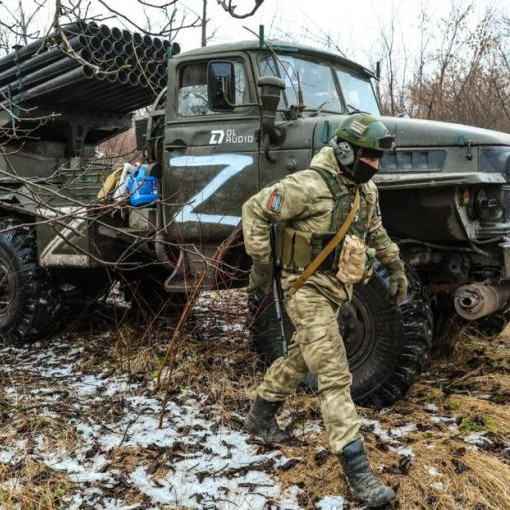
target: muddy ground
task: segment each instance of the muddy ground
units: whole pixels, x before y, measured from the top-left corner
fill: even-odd
[[[300,444],[270,449],[239,429],[262,374],[250,349],[245,323],[246,297],[242,292],[202,294],[179,340],[178,352],[169,377],[169,399],[162,414],[165,391],[156,387],[157,368],[162,359],[177,319],[151,322],[142,327],[122,305],[109,304],[52,339],[32,345],[0,347],[0,509],[139,509],[204,508],[278,509],[317,508],[334,510],[359,508],[350,500],[336,458],[328,453],[326,437],[321,424],[317,397],[301,393],[286,404],[280,421],[298,436]],[[510,330],[494,340],[476,338],[466,333],[460,334],[450,356],[433,361],[405,399],[393,407],[378,412],[360,407],[369,457],[383,479],[397,490],[396,507],[404,509],[510,509]]]

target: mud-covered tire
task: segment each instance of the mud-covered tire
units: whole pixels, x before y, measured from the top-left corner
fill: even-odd
[[[49,271],[39,266],[37,260],[37,252],[35,230],[30,227],[19,225],[17,221],[12,219],[2,219],[0,223],[0,341],[16,343],[34,341],[42,338],[56,328],[61,307],[60,294]]]
[[[409,283],[408,297],[399,308],[388,301],[388,273],[382,266],[378,265],[371,280],[365,285],[356,286],[352,301],[342,307],[339,316],[340,327],[345,344],[353,379],[351,390],[355,402],[361,405],[378,408],[392,404],[402,398],[426,365],[431,348],[432,334],[432,314],[418,275],[411,267],[407,268]],[[255,293],[249,297],[250,321],[253,344],[261,359],[269,365],[282,354],[281,334],[270,298],[262,299],[260,295]],[[287,339],[291,336],[292,328],[287,318],[286,321]]]

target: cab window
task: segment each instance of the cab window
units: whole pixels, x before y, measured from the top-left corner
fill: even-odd
[[[207,68],[208,62],[200,62],[181,66],[179,76],[178,101],[178,113],[183,116],[213,115],[219,113],[210,111],[208,105],[207,82]],[[243,104],[249,102],[246,75],[242,61],[233,61],[235,73],[236,93],[236,104]],[[242,113],[242,109],[235,109],[233,113]]]
[[[286,107],[299,104],[298,97],[299,90],[301,90],[305,110],[321,110],[341,113],[342,109],[331,68],[328,64],[316,61],[298,58],[291,55],[279,54],[276,59],[271,55],[263,55],[259,61],[259,70],[260,76],[277,76],[283,79],[286,85],[285,93]],[[278,108],[282,110],[285,106],[282,99]]]
[[[369,79],[356,74],[344,69],[336,69],[337,75],[345,101],[350,110],[358,110],[376,115],[380,115],[380,111],[372,85]]]

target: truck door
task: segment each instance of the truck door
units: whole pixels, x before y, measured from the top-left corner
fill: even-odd
[[[215,245],[227,238],[240,223],[242,203],[258,189],[258,144],[255,138],[255,132],[260,126],[260,110],[254,106],[236,108],[230,112],[211,112],[208,107],[207,84],[207,66],[210,60],[228,60],[234,63],[236,82],[235,104],[252,104],[256,102],[256,93],[247,57],[241,53],[205,58],[203,54],[192,57],[180,56],[174,60],[169,73],[169,83],[175,83],[173,95],[169,92],[166,115],[163,174],[162,178],[163,194],[166,203],[163,209],[169,237],[179,242],[207,245]]]

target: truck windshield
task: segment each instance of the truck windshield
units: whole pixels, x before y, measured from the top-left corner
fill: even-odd
[[[359,75],[353,73],[345,69],[336,69],[337,76],[343,93],[344,98],[350,110],[355,109],[376,115],[380,115],[379,107],[370,80]]]
[[[285,96],[287,104],[280,102],[279,109],[287,108],[291,105],[298,105],[298,90],[301,89],[303,96],[303,102],[306,109],[322,110],[340,113],[343,109],[341,105],[331,68],[328,64],[281,54],[276,59],[271,55],[263,55],[259,61],[259,71],[261,76],[276,76],[284,79],[286,85]]]

